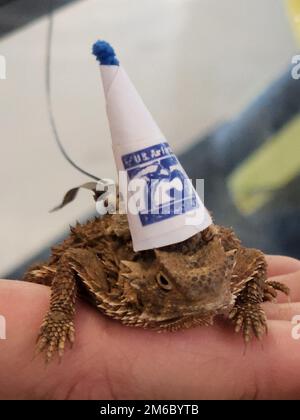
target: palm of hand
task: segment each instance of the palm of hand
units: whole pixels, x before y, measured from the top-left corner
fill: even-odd
[[[300,314],[300,270],[300,262],[286,257],[269,257],[270,276],[275,276],[291,288],[291,304],[282,296],[279,305],[268,304],[269,334],[261,342],[255,341],[246,348],[241,337],[234,334],[230,323],[219,320],[214,327],[201,327],[175,333],[158,334],[154,332],[125,327],[100,315],[93,309],[80,302],[76,320],[76,342],[72,351],[67,351],[61,364],[53,362],[46,368],[42,357],[33,358],[36,335],[49,302],[49,291],[46,287],[22,282],[0,281],[0,313],[6,317],[7,327],[7,340],[0,341],[1,376],[0,381],[0,399],[10,398],[91,399],[195,399],[286,398],[300,398],[300,342],[291,337],[291,318]]]

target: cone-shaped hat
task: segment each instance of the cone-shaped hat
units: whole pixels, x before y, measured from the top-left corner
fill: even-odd
[[[180,242],[207,228],[213,222],[194,188],[150,113],[116,57],[113,48],[104,41],[97,41],[93,47],[93,52],[100,64],[101,73],[106,100],[106,104],[112,139],[112,144],[117,167],[119,174],[119,185],[122,196],[126,198],[128,220],[135,251],[156,248]],[[124,184],[124,173],[128,182]]]

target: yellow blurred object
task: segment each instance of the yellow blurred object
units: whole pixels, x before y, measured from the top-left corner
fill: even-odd
[[[300,0],[286,0],[287,7],[289,16],[295,33],[298,40],[300,43]]]
[[[300,174],[300,145],[299,141],[300,125],[300,117],[297,116],[265,142],[265,144],[261,147],[235,170],[230,176],[228,180],[229,187],[234,201],[241,213],[248,215],[256,211],[270,200],[275,192],[280,189],[285,187],[292,179]]]
[[[237,208],[245,215],[251,214],[257,211],[261,207],[271,200],[275,192],[283,188],[297,176],[300,174],[300,116],[298,115],[282,127],[281,130],[273,133],[270,138],[231,174],[228,180],[228,185]],[[298,41],[300,42],[300,0],[286,0],[287,11],[293,28]]]

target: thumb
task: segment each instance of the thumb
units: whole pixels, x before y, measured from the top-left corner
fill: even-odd
[[[0,399],[66,399],[75,385],[81,383],[79,378],[83,370],[79,362],[78,351],[70,351],[60,364],[55,359],[50,365],[46,365],[42,355],[34,356],[37,335],[44,316],[49,306],[49,287],[18,281],[0,280],[0,313],[2,321],[2,326],[5,330],[6,339],[0,339],[0,363],[1,367],[0,384]],[[106,384],[100,379],[105,377],[102,373],[103,369],[99,362],[98,388],[99,393],[104,399],[109,397]],[[94,315],[83,305],[79,305],[84,307],[80,309],[82,323],[88,317],[92,327]],[[78,390],[78,395],[84,396],[84,393]]]

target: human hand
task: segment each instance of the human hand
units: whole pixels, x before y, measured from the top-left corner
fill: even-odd
[[[229,321],[217,321],[214,327],[199,327],[188,330],[162,334],[123,326],[103,316],[85,303],[78,303],[75,322],[76,332],[76,341],[72,350],[67,350],[60,365],[55,358],[47,367],[42,356],[33,357],[36,339],[42,319],[49,305],[49,289],[43,286],[23,282],[0,280],[0,315],[5,316],[7,325],[7,340],[0,340],[0,399],[212,399],[273,399],[300,399],[300,342],[291,337],[291,320],[294,315],[300,315],[300,261],[288,257],[268,256],[269,275],[291,287],[291,302],[287,303],[287,298],[280,295],[277,304],[264,304],[269,320],[269,334],[260,342],[255,340],[245,348],[242,337],[234,333],[233,328]]]

